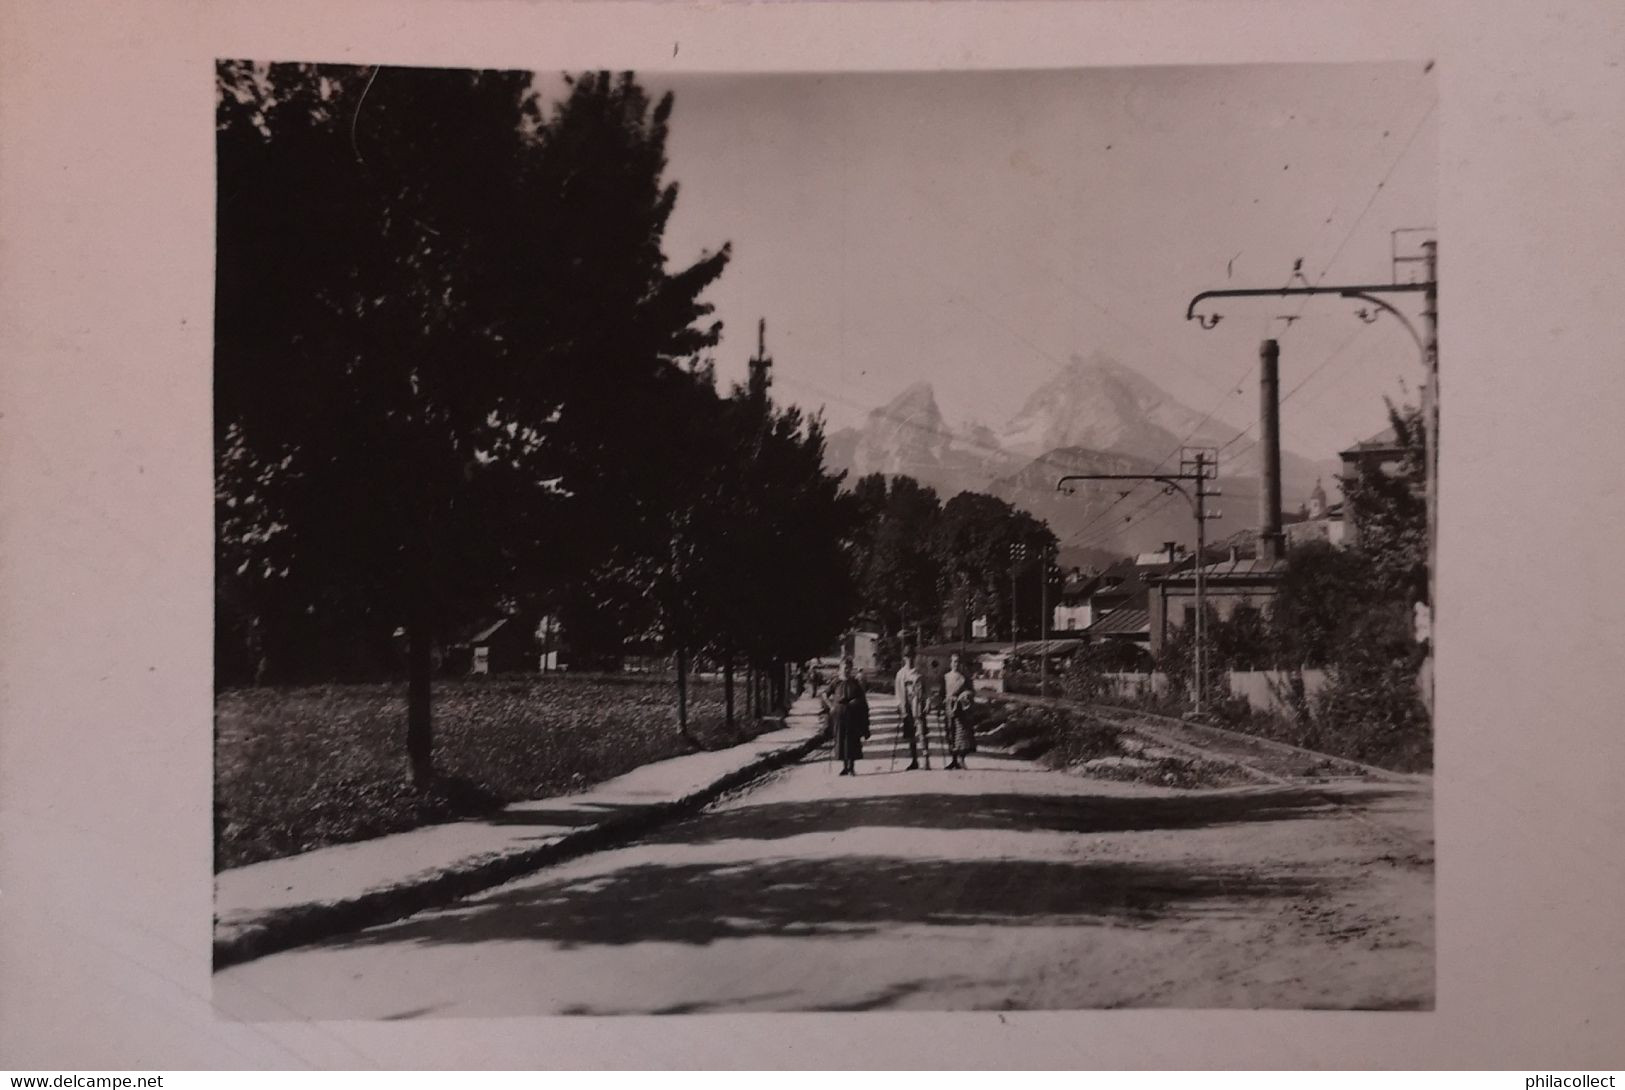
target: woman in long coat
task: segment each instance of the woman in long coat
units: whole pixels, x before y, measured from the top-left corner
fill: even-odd
[[[862,757],[862,741],[869,736],[869,709],[863,685],[853,674],[853,664],[851,658],[844,658],[841,663],[839,676],[824,693],[834,742],[836,756],[842,761],[841,775],[855,775],[854,762]]]
[[[974,698],[972,679],[963,671],[961,657],[957,654],[952,657],[950,670],[943,678],[943,697],[946,715],[946,733],[951,759],[947,769],[963,769],[965,756],[977,749],[971,709]]]

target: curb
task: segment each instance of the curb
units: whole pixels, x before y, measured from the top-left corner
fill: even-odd
[[[807,755],[829,739],[827,727],[807,739],[766,754],[687,795],[571,832],[541,847],[472,862],[419,881],[372,891],[351,899],[284,909],[212,943],[214,971],[359,929],[397,920],[512,880],[533,871],[595,851],[618,846],[670,820],[696,812],[724,794]]]
[[[1308,749],[1258,735],[1254,735],[1207,723],[1173,718],[1145,711],[1114,708],[1108,705],[1088,705],[1092,709],[1105,708],[1176,727],[1209,731],[1231,740],[1259,745],[1282,753],[1356,768],[1371,779],[1401,783],[1426,783],[1432,780],[1431,773],[1407,773],[1368,764],[1351,759]]]

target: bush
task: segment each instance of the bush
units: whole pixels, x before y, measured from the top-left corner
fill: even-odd
[[[1002,703],[996,706],[981,705],[981,726],[990,718],[999,717],[1003,720],[989,735],[989,740],[1024,758],[1038,760],[1051,768],[1064,768],[1103,756],[1122,756],[1125,752],[1120,743],[1121,729],[1103,721],[1063,709]]]
[[[1311,718],[1314,748],[1385,767],[1414,771],[1432,769],[1432,724],[1417,681],[1422,652],[1411,638],[1409,611],[1396,602],[1383,608],[1372,610],[1352,627],[1336,664],[1331,668],[1328,685],[1313,699]]]
[[[1115,690],[1107,674],[1130,672],[1146,672],[1151,665],[1149,657],[1143,650],[1118,641],[1090,642],[1076,651],[1060,676],[1061,694],[1070,699],[1082,702],[1094,702],[1110,697]]]
[[[1402,771],[1423,771],[1431,768],[1432,727],[1416,681],[1423,651],[1412,639],[1409,612],[1401,602],[1369,600],[1341,628],[1327,672],[1328,684],[1312,697],[1305,696],[1301,671],[1287,671],[1285,684],[1276,694],[1290,710],[1284,713],[1258,711],[1243,697],[1232,697],[1227,690],[1229,664],[1216,658],[1208,685],[1207,717],[1225,727],[1333,755]],[[1184,707],[1192,674],[1187,657],[1181,670],[1170,660],[1170,695]],[[1189,640],[1179,648],[1188,656]]]
[[[1063,680],[1065,667],[1057,664],[1052,664],[1046,679],[1042,676],[1037,663],[1021,660],[1013,667],[1007,663],[1004,674],[1004,689],[1009,692],[1058,698],[1065,696]]]

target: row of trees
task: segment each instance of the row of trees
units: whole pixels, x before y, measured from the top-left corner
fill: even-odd
[[[702,648],[759,662],[814,655],[837,636],[854,603],[848,551],[857,511],[824,468],[821,422],[770,401],[763,366],[749,387],[718,392],[710,355],[722,333],[702,295],[728,265],[728,244],[674,267],[661,245],[679,190],[664,177],[672,96],[653,102],[630,74],[591,73],[566,80],[554,103],[523,73],[232,63],[217,67],[218,241],[216,313],[217,666],[223,677],[291,678],[387,660],[396,632],[404,632],[409,696],[407,748],[415,781],[433,778],[430,684],[434,648],[493,607],[540,603],[561,612],[577,653],[610,652],[634,638],[658,639],[682,661]]]
[[[1012,607],[1021,630],[1038,633],[1041,603],[1040,576],[1043,557],[1055,555],[1056,539],[1045,522],[991,495],[962,491],[943,504],[933,490],[908,477],[873,474],[856,481],[852,494],[860,520],[854,543],[854,567],[862,608],[879,622],[885,635],[917,630],[928,637],[957,634],[972,616],[986,616],[994,632],[1011,632]],[[1012,546],[1024,550],[1025,560],[1012,564]],[[1055,600],[1059,576],[1050,572],[1051,598]],[[1011,598],[1013,568],[1015,601]]]

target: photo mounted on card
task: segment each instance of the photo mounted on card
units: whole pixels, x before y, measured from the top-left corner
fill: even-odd
[[[1435,1001],[1431,603],[1437,502],[1435,76],[1425,62],[802,74],[475,70],[302,63],[261,56],[216,64],[214,1009],[230,1020],[907,1010],[1432,1009]]]

